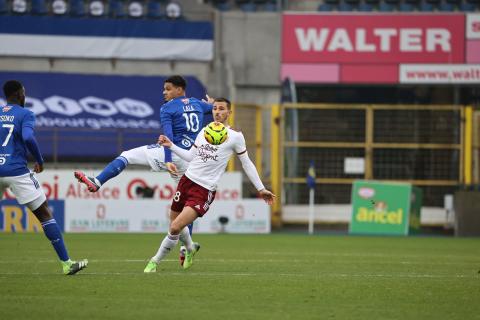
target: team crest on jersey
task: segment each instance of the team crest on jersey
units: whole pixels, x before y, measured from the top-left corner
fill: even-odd
[[[2,108],[2,112],[8,112],[11,108],[11,106],[5,106]]]
[[[189,98],[184,98],[186,99],[181,99],[181,101],[185,104],[189,104],[190,103]]]

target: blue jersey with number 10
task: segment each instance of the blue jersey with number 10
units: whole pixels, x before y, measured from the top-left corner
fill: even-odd
[[[22,131],[28,127],[33,130],[35,123],[35,115],[29,110],[17,105],[7,105],[0,108],[0,177],[13,176],[22,175],[29,172],[27,165],[27,146],[24,141],[22,135]]]
[[[200,130],[207,124],[213,120],[211,113],[212,111],[212,105],[198,99],[194,98],[179,97],[171,100],[163,105],[160,112],[160,119],[164,134],[169,137],[174,144],[182,148],[187,150],[191,148]],[[167,147],[165,150],[165,162],[171,162],[171,152]]]

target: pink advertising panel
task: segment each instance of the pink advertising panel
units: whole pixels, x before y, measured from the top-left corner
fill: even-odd
[[[297,82],[308,83],[334,83],[339,82],[339,64],[282,64],[281,69],[281,78],[282,80],[288,77]]]
[[[379,84],[384,83],[397,83],[399,73],[398,69],[398,65],[394,64],[393,65],[357,64],[344,64],[341,68],[340,78],[342,83],[375,83]]]
[[[283,14],[282,63],[337,63],[374,64],[422,63],[465,63],[465,14],[459,14],[302,14]]]

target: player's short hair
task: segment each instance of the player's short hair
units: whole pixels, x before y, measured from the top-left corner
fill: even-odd
[[[228,98],[219,97],[214,99],[214,102],[225,102],[227,106],[227,109],[230,110],[231,110],[231,104],[230,100],[226,99]]]
[[[3,91],[6,98],[8,98],[10,97],[23,88],[23,84],[16,80],[10,80],[6,82],[5,82],[3,86]]]
[[[179,75],[175,75],[168,77],[165,81],[165,83],[172,83],[174,86],[183,88],[185,90],[187,86],[186,80],[181,76]]]

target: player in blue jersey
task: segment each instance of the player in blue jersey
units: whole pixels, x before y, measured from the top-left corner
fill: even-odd
[[[174,143],[184,149],[189,150],[195,140],[198,133],[205,125],[213,121],[212,110],[213,99],[207,96],[208,101],[186,97],[186,82],[183,77],[175,75],[165,79],[163,93],[165,101],[160,110],[160,120],[164,135],[169,137]],[[130,164],[149,166],[154,171],[168,171],[177,184],[189,165],[187,162],[176,155],[172,155],[170,148],[165,148],[157,144],[151,144],[125,151],[111,162],[95,177],[89,177],[79,170],[73,173],[80,183],[85,184],[90,192],[97,192],[106,182],[119,174]],[[191,226],[188,227],[181,239],[187,246],[191,246]],[[181,251],[179,263],[183,264],[183,256]],[[192,244],[198,250],[200,246],[196,243]]]
[[[11,80],[4,83],[3,90],[8,103],[0,111],[0,195],[4,193],[6,188],[10,188],[19,203],[28,207],[40,222],[46,236],[51,242],[61,262],[64,274],[72,275],[85,268],[88,264],[88,260],[74,261],[70,259],[60,230],[47,204],[46,196],[36,178],[35,174],[43,171],[43,159],[34,135],[35,117],[32,111],[25,109],[25,89],[19,81]],[[33,155],[35,161],[33,173],[27,168],[27,150]]]

